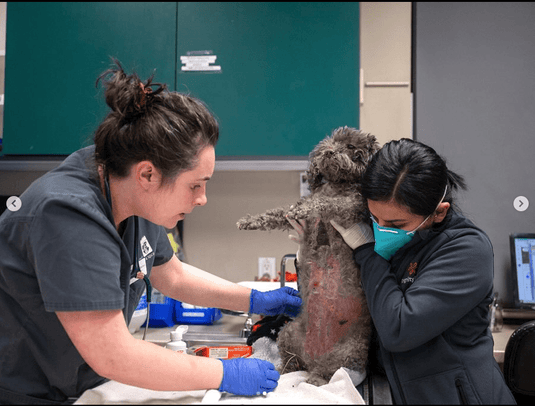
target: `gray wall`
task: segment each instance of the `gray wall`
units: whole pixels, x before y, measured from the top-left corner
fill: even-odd
[[[415,64],[414,85],[415,139],[430,145],[446,158],[450,168],[465,177],[470,190],[461,194],[459,202],[464,213],[487,232],[494,246],[495,262],[495,289],[506,304],[512,302],[509,256],[509,233],[535,232],[535,138],[533,131],[535,124],[535,3],[465,3],[417,3],[415,9]],[[525,196],[531,203],[524,213],[514,210],[513,201],[518,196]]]

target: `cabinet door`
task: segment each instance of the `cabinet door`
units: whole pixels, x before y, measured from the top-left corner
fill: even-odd
[[[358,127],[359,89],[359,3],[315,2],[294,3],[282,2],[179,2],[177,17],[177,91],[187,91],[205,101],[220,121],[220,140],[216,149],[217,157],[307,156],[314,146],[336,127],[345,125]],[[222,67],[220,71],[183,71],[181,56],[210,52],[218,58],[210,65]]]
[[[65,155],[91,143],[94,132],[108,110],[104,100],[103,89],[95,87],[95,82],[100,73],[110,67],[110,56],[117,57],[129,73],[134,68],[143,80],[156,69],[155,81],[167,83],[174,90],[176,50],[176,3],[130,2],[39,2],[35,3],[9,2],[7,8],[4,137],[4,155]]]

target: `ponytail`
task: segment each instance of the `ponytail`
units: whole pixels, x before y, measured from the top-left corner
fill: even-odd
[[[107,173],[120,177],[127,176],[133,164],[146,160],[151,162],[162,174],[162,183],[168,183],[183,171],[192,169],[196,164],[199,151],[207,145],[215,146],[219,136],[218,123],[203,102],[191,96],[168,90],[167,85],[153,82],[154,72],[144,83],[135,72],[127,76],[120,63],[113,58],[114,66],[101,74],[96,82],[97,87],[100,81],[105,88],[105,100],[111,110],[97,129],[94,136],[96,163],[103,166]]]

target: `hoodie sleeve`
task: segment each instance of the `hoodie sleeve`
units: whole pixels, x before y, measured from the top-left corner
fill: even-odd
[[[493,251],[489,240],[479,231],[472,229],[460,232],[448,234],[446,240],[425,260],[425,265],[420,268],[413,283],[403,292],[391,270],[391,264],[373,251],[373,243],[360,247],[354,251],[354,257],[361,270],[362,281],[370,311],[382,343],[387,350],[394,352],[408,351],[425,343],[445,331],[483,301],[492,289],[493,283]]]

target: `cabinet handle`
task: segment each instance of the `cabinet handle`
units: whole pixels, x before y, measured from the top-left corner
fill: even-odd
[[[359,86],[359,102],[361,107],[364,103],[364,87],[409,87],[411,82],[364,82],[364,74],[363,69],[360,69]]]
[[[411,84],[408,82],[366,82],[365,85],[367,87],[407,87]]]

